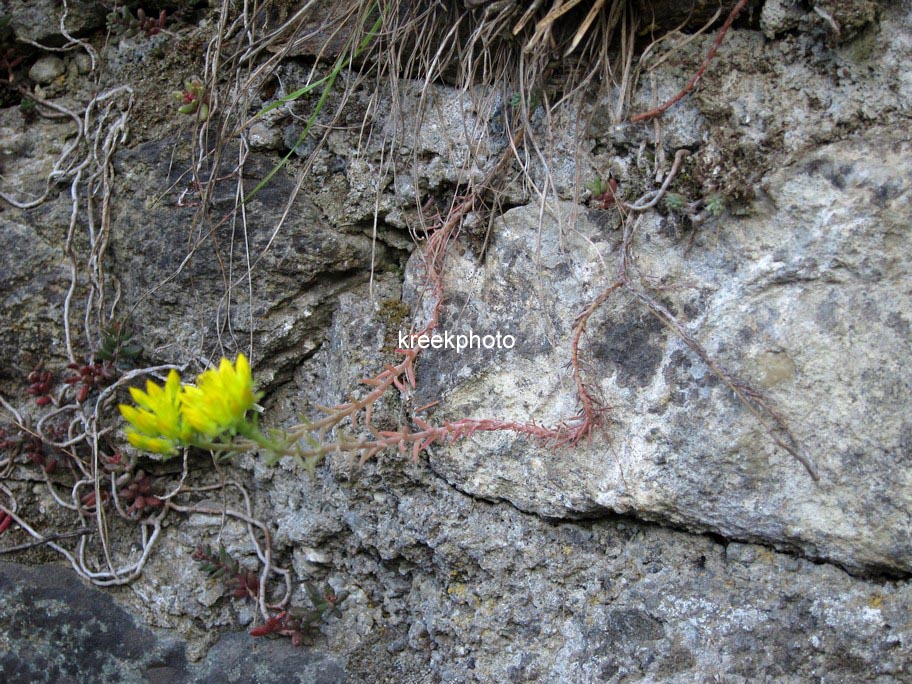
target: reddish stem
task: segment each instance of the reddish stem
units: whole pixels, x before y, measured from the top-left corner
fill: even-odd
[[[719,32],[710,49],[707,53],[700,67],[685,87],[675,96],[660,106],[646,112],[633,116],[631,122],[636,123],[650,119],[661,114],[685,97],[694,87],[716,55],[717,51],[733,22],[747,4],[747,0],[739,0],[729,15]]]

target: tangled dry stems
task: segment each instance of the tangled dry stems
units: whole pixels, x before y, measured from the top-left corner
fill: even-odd
[[[54,475],[39,469],[44,489],[59,508],[72,514],[75,529],[59,532],[41,532],[21,513],[18,498],[12,488],[0,483],[5,500],[0,503],[0,515],[26,533],[34,541],[3,548],[0,553],[11,553],[42,545],[60,554],[81,577],[100,587],[128,584],[141,575],[157,545],[165,519],[173,513],[215,515],[223,522],[230,517],[243,523],[260,564],[258,606],[264,620],[287,606],[292,594],[291,573],[273,564],[269,527],[254,516],[249,493],[241,483],[226,480],[215,485],[189,486],[186,454],[180,479],[167,494],[153,494],[150,482],[160,483],[168,477],[149,478],[134,458],[120,464],[104,445],[117,422],[113,408],[118,390],[145,376],[160,374],[176,366],[160,365],[127,371],[85,403],[74,385],[64,385],[47,397],[51,406],[33,425],[30,416],[0,396],[0,404],[19,434],[63,455],[70,474]],[[62,323],[67,359],[77,365],[77,349],[100,349],[103,331],[118,320],[121,287],[115,276],[105,271],[114,181],[113,155],[124,142],[134,99],[133,89],[127,85],[97,91],[80,112],[29,93],[42,117],[71,119],[76,134],[67,140],[48,177],[44,191],[37,198],[21,199],[8,192],[0,192],[0,199],[23,211],[40,206],[59,185],[68,185],[71,207],[64,248],[71,277],[64,300]],[[91,59],[94,74],[100,58],[91,44],[68,35],[65,26],[68,3],[64,0],[59,30],[70,41],[61,48],[36,45],[46,51],[86,50]],[[133,552],[123,538],[112,541],[110,512],[138,529],[138,552]],[[232,488],[241,507],[215,508],[194,503],[193,498]],[[0,465],[0,480],[15,483],[15,450],[8,448]],[[283,589],[274,601],[266,585],[277,577]],[[76,537],[75,548],[61,543]],[[87,242],[87,250],[76,246]]]

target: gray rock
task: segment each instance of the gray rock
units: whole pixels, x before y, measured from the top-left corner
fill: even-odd
[[[766,37],[772,39],[778,35],[797,27],[805,12],[800,9],[800,3],[795,0],[766,0],[763,5],[760,18],[760,27]]]
[[[254,643],[246,632],[225,635],[209,652],[205,660],[192,670],[190,681],[205,684],[211,682],[227,682],[233,684],[244,684],[248,682],[291,682],[297,684],[345,684],[348,680],[344,668],[344,662],[331,655],[303,648],[294,648],[288,640],[273,640],[261,639]]]
[[[29,70],[28,74],[31,79],[40,84],[49,84],[62,75],[65,71],[65,63],[61,58],[54,55],[47,55],[38,59]]]
[[[379,270],[388,255],[384,247],[356,231],[347,233],[330,226],[312,203],[302,196],[282,222],[283,210],[294,185],[281,171],[247,204],[246,227],[222,220],[235,206],[234,192],[224,184],[212,200],[212,215],[217,227],[212,235],[193,231],[195,206],[176,207],[186,185],[178,181],[186,170],[173,165],[168,171],[173,142],[148,144],[122,154],[117,162],[124,171],[126,190],[114,208],[110,253],[121,274],[126,300],[137,305],[135,315],[150,346],[162,345],[177,350],[195,350],[206,358],[217,358],[226,353],[218,339],[219,331],[230,328],[241,351],[252,333],[263,357],[259,376],[265,387],[279,376],[288,378],[292,369],[321,345],[338,295],[369,279],[372,259]],[[249,175],[248,192],[272,169],[274,162],[251,157],[246,168]],[[257,262],[257,275],[245,280],[246,249],[251,262]],[[229,175],[232,169],[226,164],[223,171]],[[170,187],[164,196],[155,194]]]
[[[9,14],[11,27],[18,38],[41,42],[49,40],[63,40],[63,35],[60,30],[60,20],[63,10],[63,4],[54,0],[15,0],[5,5],[4,12]],[[67,4],[68,9],[65,20],[65,29],[72,35],[82,35],[91,30],[104,26],[106,10],[102,3],[91,0],[69,0]]]
[[[73,58],[77,68],[77,72],[82,75],[90,73],[92,69],[92,62],[91,58],[87,53],[81,52],[77,52]]]
[[[912,603],[909,581],[861,580],[827,563],[815,563],[749,543],[730,543],[716,536],[696,535],[591,511],[596,520],[545,520],[502,501],[490,502],[461,492],[467,482],[454,480],[456,488],[438,475],[449,460],[438,452],[431,469],[388,455],[352,474],[346,456],[336,458],[312,480],[267,470],[269,506],[279,512],[277,543],[333,548],[333,563],[342,567],[345,587],[357,586],[366,600],[348,599],[341,619],[324,625],[329,644],[349,647],[345,668],[352,681],[447,681],[691,682],[706,674],[746,682],[759,680],[809,682],[825,671],[824,681],[899,682],[912,661],[904,612]],[[370,307],[357,297],[343,297],[326,347],[315,358],[321,371],[300,383],[299,398],[330,384],[339,371],[351,364],[354,375],[369,373],[351,330],[370,330]],[[484,464],[474,459],[480,448],[470,442],[453,447],[454,456],[487,475]],[[579,465],[571,453],[545,454],[552,472]],[[439,367],[426,355],[419,368],[420,385],[434,383]],[[501,471],[506,481],[511,467],[496,453],[487,453]],[[314,572],[302,556],[294,564],[299,576]],[[369,620],[376,627],[364,635],[354,627]],[[530,476],[525,483],[537,495],[542,485]],[[567,235],[567,253],[580,250]],[[517,445],[513,459],[522,463],[525,457]],[[341,377],[338,387],[350,386],[350,378]],[[780,460],[786,469],[796,466],[785,457]],[[569,486],[559,494],[572,502]]]
[[[450,252],[444,326],[516,333],[514,350],[425,354],[418,365],[418,391],[406,401],[391,392],[373,416],[381,430],[411,422],[414,407],[441,398],[433,422],[470,415],[554,423],[578,410],[566,369],[566,339],[574,317],[614,274],[619,234],[612,215],[578,205],[582,184],[612,169],[628,199],[653,185],[657,166],[683,144],[695,151],[672,188],[694,201],[718,192],[730,210],[697,230],[662,205],[637,227],[636,264],[658,297],[721,362],[767,393],[821,468],[817,486],[695,356],[637,303],[617,292],[592,319],[583,347],[584,373],[613,407],[606,437],[559,453],[506,434],[472,437],[412,462],[391,452],[356,470],[345,455],[332,455],[311,479],[288,459],[269,469],[253,454],[211,471],[194,455],[187,487],[239,480],[250,492],[252,510],[270,529],[274,566],[293,570],[293,604],[307,606],[301,581],[326,582],[349,593],[340,616],[325,620],[294,650],[287,639],[254,639],[243,633],[259,620],[251,603],[233,600],[189,558],[197,544],[222,542],[245,567],[258,564],[244,524],[212,514],[169,515],[141,576],[128,590],[103,593],[83,586],[68,569],[0,566],[0,679],[20,682],[66,674],[76,681],[110,681],[593,682],[748,682],[906,684],[912,664],[908,535],[909,371],[909,206],[910,18],[907,7],[883,3],[876,32],[862,3],[821,3],[858,28],[853,39],[834,40],[820,13],[811,11],[773,42],[740,26],[732,30],[697,90],[649,126],[616,123],[604,102],[583,137],[574,140],[576,110],[533,121],[558,199],[541,208],[519,181],[509,184],[483,260],[463,241]],[[187,60],[163,60],[161,74],[136,61],[169,35],[108,46],[104,79],[137,87],[130,134],[154,141],[117,154],[105,273],[121,285],[119,312],[132,307],[134,329],[146,349],[140,362],[209,360],[252,346],[269,425],[287,425],[322,405],[343,401],[394,357],[395,335],[411,316],[401,305],[402,264],[411,247],[417,204],[432,198],[441,209],[496,160],[505,146],[503,121],[484,113],[504,104],[490,87],[474,93],[434,85],[423,106],[418,83],[400,83],[398,114],[384,96],[355,89],[304,177],[281,174],[245,207],[247,224],[223,220],[234,207],[236,150],[227,149],[203,220],[173,108],[155,96],[186,78]],[[21,379],[39,357],[60,369],[62,304],[70,278],[62,244],[70,216],[68,183],[38,209],[0,213],[0,340],[4,397],[35,417]],[[24,128],[17,108],[0,111],[4,190],[24,199],[41,193],[54,159],[73,132],[69,119],[39,120]],[[714,40],[709,34],[676,47],[633,96],[634,111],[680,89]],[[65,531],[68,521],[31,465],[16,465],[4,484],[16,493],[20,513],[40,530]],[[248,191],[273,167],[285,120],[279,118],[255,132],[243,181]],[[137,529],[117,518],[110,536],[117,561],[136,553]],[[243,509],[234,489],[177,497]],[[91,99],[86,78],[64,83],[67,108]],[[405,297],[414,304],[422,281],[417,255],[408,266]],[[282,65],[281,87],[295,88],[308,74],[302,65]],[[1,538],[3,549],[28,539],[14,524]],[[83,202],[74,246],[86,258]],[[543,188],[538,155],[528,155],[531,177]],[[72,312],[78,354],[82,349],[81,312]],[[300,180],[303,190],[281,223],[289,195]],[[289,111],[307,120],[309,103],[302,97]],[[209,45],[196,30],[189,26],[186,45]],[[50,550],[32,549],[28,561],[43,562]],[[246,281],[247,251],[260,262]],[[370,136],[361,125],[368,113],[377,124]],[[483,227],[478,212],[463,234]],[[136,644],[118,651],[118,634]]]
[[[192,665],[188,663],[182,643],[173,637],[160,637],[117,604],[109,593],[87,586],[76,580],[69,568],[46,566],[39,569],[19,564],[0,562],[0,612],[5,626],[3,653],[0,657],[0,677],[9,684],[43,681],[82,683],[97,682],[101,676],[108,681],[131,683],[176,684],[180,682],[231,682],[280,681],[321,684],[334,684],[347,681],[340,661],[319,652],[293,648],[289,642],[264,640],[253,643],[247,633],[227,634],[219,639],[203,661]]]
[[[863,572],[886,570],[903,574],[912,570],[912,549],[906,540],[904,511],[910,509],[908,481],[894,466],[909,449],[904,401],[912,380],[903,362],[910,352],[906,322],[912,313],[902,284],[910,271],[908,255],[895,239],[909,223],[911,149],[901,132],[912,93],[897,66],[910,56],[909,44],[889,37],[909,26],[909,16],[896,11],[885,18],[876,46],[844,57],[847,75],[867,68],[872,49],[884,58],[872,81],[847,77],[832,94],[833,108],[806,110],[800,118],[776,99],[789,97],[781,76],[756,74],[740,79],[716,78],[710,92],[669,111],[663,130],[691,120],[694,106],[717,122],[684,173],[703,173],[728,192],[757,191],[759,199],[742,207],[746,218],[725,217],[709,236],[704,228],[691,255],[676,241],[672,218],[648,214],[638,229],[637,264],[655,286],[656,295],[723,364],[768,393],[823,473],[816,486],[687,347],[630,298],[617,293],[594,319],[584,344],[585,371],[613,411],[607,447],[553,451],[507,434],[487,435],[435,452],[433,468],[459,489],[549,516],[590,515],[609,510],[789,548]],[[576,395],[565,371],[572,321],[614,276],[618,234],[576,206],[556,203],[546,208],[543,224],[538,207],[514,209],[496,224],[482,269],[470,253],[450,255],[446,284],[450,299],[443,327],[459,322],[459,332],[511,333],[520,341],[516,349],[458,354],[432,351],[424,355],[417,405],[441,399],[443,411],[438,420],[492,417],[554,425],[577,414]],[[782,51],[812,44],[810,37],[768,46],[750,33],[730,36],[728,59],[781,64],[787,79],[799,79],[804,93],[821,85],[815,61],[789,61]],[[726,143],[728,126],[771,150],[750,163]],[[859,125],[867,115],[880,123],[839,142],[839,128]],[[410,283],[413,293],[423,285],[415,256]]]
[[[0,338],[0,345],[5,351],[5,371],[19,381],[24,380],[30,370],[40,362],[65,357],[65,349],[60,335],[61,324],[59,318],[65,293],[64,284],[69,276],[60,259],[58,250],[35,233],[31,226],[14,221],[4,220],[0,232]]]
[[[330,643],[349,646],[346,668],[352,682],[427,681],[435,677],[444,682],[528,681],[606,682],[641,681],[689,683],[710,675],[740,681],[840,682],[845,680],[899,684],[912,661],[906,612],[912,604],[909,582],[855,579],[832,565],[811,563],[758,546],[735,544],[618,518],[586,521],[546,521],[503,503],[490,503],[461,494],[421,466],[406,466],[391,460],[370,466],[353,481],[319,478],[317,482],[275,478],[270,493],[285,509],[307,511],[320,499],[335,501],[344,514],[345,529],[326,541],[341,550],[348,585],[358,584],[370,601],[345,603],[342,618],[323,627]],[[378,627],[355,639],[353,626],[366,613]]]
[[[280,131],[266,123],[258,121],[251,125],[249,132],[249,138],[251,147],[256,150],[261,151],[265,151],[269,150],[273,151],[282,149],[283,139]]]
[[[64,200],[51,199],[35,211],[21,211],[6,204],[0,216],[0,347],[3,351],[5,375],[18,381],[23,380],[37,363],[53,361],[65,357],[62,318],[63,305],[70,278],[60,242],[62,226],[66,226],[70,209]],[[73,136],[76,128],[72,121],[40,119],[25,127],[17,107],[0,110],[0,165],[3,169],[3,192],[21,202],[29,202],[43,193],[61,142]]]
[[[912,352],[904,322],[912,320],[912,304],[902,288],[912,269],[908,251],[895,241],[912,219],[912,147],[900,137],[881,131],[823,148],[767,178],[768,205],[750,218],[726,220],[724,232],[700,240],[687,258],[678,242],[662,234],[662,218],[648,214],[638,227],[637,266],[645,277],[664,286],[654,293],[725,366],[766,390],[822,472],[816,485],[697,356],[626,294],[615,294],[590,324],[583,349],[587,377],[612,411],[606,442],[556,451],[503,432],[490,434],[435,451],[434,468],[458,489],[552,517],[614,511],[787,547],[861,571],[912,572],[912,548],[906,538],[904,514],[885,516],[883,506],[896,511],[912,510],[912,487],[895,465],[908,449],[909,425],[903,400],[912,385],[912,373],[904,362]],[[423,356],[418,405],[441,398],[446,411],[437,419],[492,418],[555,425],[576,415],[576,397],[566,371],[573,320],[614,277],[617,237],[594,223],[578,206],[553,204],[541,222],[537,208],[513,209],[497,222],[483,268],[469,254],[451,256],[444,287],[451,296],[440,328],[454,333],[511,334],[518,340],[513,350],[427,351]],[[531,234],[540,236],[535,250],[529,250]]]

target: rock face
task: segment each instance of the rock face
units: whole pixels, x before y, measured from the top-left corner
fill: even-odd
[[[425,681],[608,682],[623,681],[689,683],[707,676],[732,681],[842,681],[901,682],[912,662],[907,615],[912,599],[909,583],[855,579],[831,564],[817,564],[763,547],[690,534],[610,516],[588,521],[546,520],[504,504],[452,493],[454,488],[420,464],[408,467],[390,458],[340,486],[324,476],[309,484],[278,474],[269,485],[273,503],[284,512],[279,527],[295,541],[297,570],[313,574],[317,566],[302,551],[315,544],[330,551],[329,566],[349,578],[353,593],[342,620],[325,628],[330,644],[361,642],[345,666],[353,682]],[[330,514],[325,501],[334,501],[344,513]]]
[[[481,210],[469,216],[447,254],[441,332],[514,335],[509,349],[428,350],[418,359],[417,388],[406,400],[392,391],[372,414],[377,428],[391,431],[419,416],[435,424],[470,416],[555,426],[580,408],[568,370],[570,332],[579,313],[616,277],[623,222],[585,189],[612,176],[627,202],[658,186],[680,147],[691,150],[667,198],[637,220],[629,272],[719,364],[765,395],[820,473],[816,483],[683,339],[626,290],[614,291],[589,320],[579,359],[586,382],[611,410],[590,443],[556,449],[501,431],[433,447],[416,463],[389,452],[354,470],[346,454],[332,454],[311,478],[288,458],[269,468],[256,453],[220,463],[197,453],[183,464],[138,457],[155,495],[173,492],[174,510],[145,528],[110,509],[109,552],[117,565],[136,564],[143,541],[154,540],[141,575],[127,587],[103,592],[86,586],[66,566],[42,565],[61,558],[47,546],[3,556],[0,575],[0,680],[144,681],[465,682],[750,682],[906,684],[912,664],[910,511],[912,299],[908,239],[912,216],[912,40],[912,11],[903,3],[753,1],[693,93],[648,126],[619,123],[617,102],[586,100],[581,110],[534,108],[517,164],[501,166],[505,185],[488,231]],[[49,189],[47,200],[30,208],[3,202],[0,223],[0,392],[28,423],[17,433],[3,408],[0,503],[80,557],[72,526],[95,525],[95,515],[71,510],[72,469],[48,473],[34,465],[27,436],[40,420],[62,440],[70,433],[26,392],[28,371],[44,360],[58,386],[68,372],[62,326],[72,262],[78,265],[69,321],[76,355],[90,352],[81,307],[92,290],[85,263],[105,275],[106,311],[127,312],[143,352],[136,364],[201,364],[251,349],[267,426],[282,426],[346,400],[394,358],[398,332],[427,316],[427,293],[419,253],[432,219],[481,183],[509,147],[510,95],[487,83],[476,92],[416,81],[332,93],[316,126],[325,145],[306,139],[283,169],[236,214],[237,200],[266,177],[309,120],[317,92],[261,116],[243,146],[232,136],[214,167],[216,131],[234,129],[228,109],[235,82],[219,83],[208,128],[197,129],[159,97],[192,75],[222,23],[200,3],[160,34],[96,45],[106,69],[90,75],[82,50],[68,52],[65,73],[39,92],[61,107],[27,124],[18,106],[0,110],[0,190],[23,206]],[[268,601],[279,601],[288,569],[291,605],[307,608],[306,580],[348,592],[339,616],[320,620],[296,650],[287,639],[255,639],[247,633],[262,617],[190,558],[199,544],[221,545],[246,568],[263,568],[267,531],[271,551]],[[681,44],[674,35],[655,47],[627,111],[643,111],[677,92],[700,64],[714,37],[704,34]],[[249,84],[243,118],[321,74],[320,34],[308,31],[271,78]],[[99,414],[99,456],[128,451],[113,404]],[[10,3],[15,36],[61,43],[62,35],[30,33],[26,10],[60,3]],[[277,3],[237,44],[287,20],[288,3]],[[104,573],[107,563],[95,533],[85,536],[87,569]],[[17,522],[0,531],[0,551],[33,541]],[[59,413],[94,424],[90,402]],[[80,125],[94,133],[66,156]],[[92,463],[87,445],[76,442],[73,452]],[[685,3],[713,14],[719,2]],[[119,115],[133,137],[120,138]]]
[[[9,13],[10,26],[15,32],[17,37],[34,41],[45,41],[54,42],[62,39],[60,24],[64,9],[63,4],[52,0],[15,0],[4,7],[5,11]],[[66,5],[66,15],[64,19],[64,26],[68,33],[75,36],[84,35],[86,31],[103,26],[106,12],[103,4],[89,0],[70,0]]]
[[[54,567],[37,568],[11,563],[0,563],[0,613],[7,628],[3,637],[3,654],[0,658],[0,675],[7,684],[22,684],[39,681],[93,682],[100,678],[124,683],[141,682],[164,684],[191,682],[309,681],[327,684],[345,681],[344,672],[338,662],[322,653],[303,653],[282,642],[258,643],[258,658],[250,658],[250,645],[245,634],[227,635],[213,647],[204,662],[188,664],[182,643],[172,636],[159,636],[118,605],[110,595],[75,581],[69,569]]]
[[[741,196],[722,217],[683,241],[681,218],[666,207],[642,216],[635,235],[636,277],[721,364],[769,396],[822,474],[816,485],[708,367],[641,304],[623,292],[613,295],[590,323],[583,346],[585,375],[611,408],[611,423],[601,444],[556,452],[505,433],[488,435],[436,452],[431,466],[461,491],[510,502],[521,509],[555,517],[618,512],[790,549],[862,573],[883,571],[904,575],[912,569],[912,550],[908,537],[910,429],[906,411],[912,378],[904,362],[910,351],[909,258],[902,241],[910,223],[910,144],[904,129],[912,99],[908,81],[894,66],[911,53],[908,41],[892,38],[888,27],[909,26],[909,17],[897,11],[884,18],[881,31],[835,53],[846,79],[828,91],[828,108],[813,93],[823,84],[812,76],[827,54],[805,36],[768,46],[750,32],[730,37],[728,59],[745,66],[748,58],[761,68],[737,78],[719,66],[706,78],[714,86],[665,114],[661,135],[671,146],[698,145],[684,170]],[[576,205],[554,203],[510,210],[496,223],[482,267],[471,254],[453,255],[447,270],[444,330],[513,334],[519,343],[511,350],[454,353],[429,350],[422,360],[418,405],[442,399],[441,421],[464,417],[498,418],[552,425],[575,416],[578,406],[568,372],[570,331],[577,315],[615,278],[620,234],[609,213],[587,212]],[[591,157],[596,166],[633,170],[631,128],[600,122],[589,130],[613,132],[602,140],[610,152]],[[876,51],[883,66],[870,81],[856,79]],[[785,53],[797,49],[815,58],[790,64]],[[413,256],[413,293],[419,292],[421,265]],[[877,124],[862,124],[873,106]],[[687,194],[687,179],[671,189]]]
[[[645,215],[638,224],[634,252],[640,277],[720,363],[769,396],[821,473],[815,484],[703,362],[628,293],[619,292],[590,323],[583,348],[585,374],[611,409],[611,426],[590,447],[553,450],[506,434],[480,436],[438,452],[431,465],[457,488],[477,496],[507,500],[522,509],[554,518],[613,511],[798,550],[810,557],[836,562],[856,572],[912,572],[907,512],[912,509],[912,482],[900,465],[908,458],[912,428],[903,399],[912,393],[912,373],[905,362],[912,351],[912,303],[905,288],[912,266],[903,238],[912,220],[912,144],[889,130],[873,132],[820,148],[766,178],[764,198],[749,218],[720,220],[718,232],[702,231],[687,254],[659,214]],[[449,262],[445,287],[456,293],[442,321],[444,331],[513,334],[518,342],[513,350],[428,350],[422,360],[419,404],[443,398],[443,419],[495,417],[551,425],[576,414],[574,390],[565,371],[573,320],[615,278],[618,234],[571,204],[554,204],[540,221],[538,208],[511,209],[496,223],[482,269],[468,253]]]
[[[124,193],[116,206],[110,251],[128,297],[137,302],[136,319],[143,322],[143,335],[149,344],[196,350],[207,358],[226,354],[225,346],[243,349],[252,334],[257,347],[263,350],[262,381],[270,382],[278,374],[287,376],[293,367],[311,354],[322,343],[338,294],[369,280],[372,260],[379,270],[386,266],[387,250],[358,231],[345,232],[328,225],[317,207],[303,197],[282,217],[294,183],[281,172],[250,201],[244,222],[220,220],[234,207],[234,191],[223,185],[211,200],[213,215],[211,231],[195,227],[196,206],[174,207],[185,188],[186,169],[168,165],[174,141],[149,143],[123,153],[117,161],[124,172]],[[266,159],[251,159],[247,166],[249,193],[274,165]],[[171,188],[164,196],[150,194],[150,188]],[[246,278],[247,267],[256,261],[257,275]]]
[[[54,56],[47,56],[39,59],[35,63],[29,70],[29,78],[40,84],[49,84],[64,73],[65,69],[64,61],[58,57]]]
[[[12,380],[14,367],[26,374],[36,363],[40,355],[56,352],[63,355],[62,343],[48,345],[49,332],[57,332],[67,274],[61,263],[57,246],[47,243],[28,224],[6,220],[0,233],[0,251],[3,269],[0,275],[0,300],[2,307],[0,318],[0,344],[9,351],[4,374]]]

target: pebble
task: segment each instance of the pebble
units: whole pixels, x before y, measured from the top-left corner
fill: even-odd
[[[85,53],[77,53],[74,58],[75,63],[79,74],[88,74],[92,69],[92,61],[90,56]]]
[[[50,55],[39,58],[29,70],[28,75],[30,79],[40,84],[50,84],[65,72],[65,68],[64,61],[58,57],[53,55]]]
[[[386,646],[386,650],[390,653],[397,653],[401,652],[405,650],[407,646],[407,639],[403,637],[396,640],[390,643]]]
[[[248,136],[250,144],[253,149],[261,151],[272,151],[282,149],[283,142],[282,133],[279,129],[262,122],[257,122],[250,126]]]

